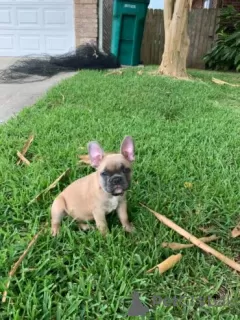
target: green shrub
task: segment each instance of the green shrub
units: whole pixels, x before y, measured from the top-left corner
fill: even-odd
[[[211,52],[205,55],[204,59],[206,66],[206,68],[210,69],[225,70],[240,71],[240,15],[237,11],[233,6],[229,6],[226,8],[221,9],[219,26],[217,30],[217,40],[215,45],[212,49]]]

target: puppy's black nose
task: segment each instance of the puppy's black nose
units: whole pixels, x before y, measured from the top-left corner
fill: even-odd
[[[112,178],[112,182],[115,184],[120,184],[122,181],[122,177],[120,176],[115,176]]]

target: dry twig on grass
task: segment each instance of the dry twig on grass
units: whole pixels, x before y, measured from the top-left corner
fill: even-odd
[[[23,148],[21,152],[21,155],[24,157],[30,146],[34,139],[34,135],[30,135]],[[17,161],[17,165],[18,165],[20,164],[22,159],[21,158]]]
[[[240,87],[240,84],[232,84],[219,79],[213,78],[212,77],[212,82],[213,82],[219,85],[228,85],[234,87]]]
[[[13,277],[21,263],[25,257],[28,253],[31,248],[36,242],[39,236],[43,231],[47,225],[47,222],[42,228],[32,239],[28,245],[26,249],[13,266],[10,271],[8,275],[9,277],[8,281],[5,287],[5,290],[2,297],[2,303],[5,303],[6,301],[7,295],[7,291],[10,285],[11,279]]]
[[[44,194],[45,194],[52,189],[56,187],[57,183],[65,176],[70,172],[70,168],[69,168],[64,172],[50,185],[36,196],[27,204],[29,205],[33,203],[33,202],[37,200]]]
[[[208,227],[199,227],[198,229],[204,233],[207,234],[212,233],[214,228],[212,227],[214,226],[210,226]]]
[[[121,75],[123,74],[123,71],[119,70],[114,70],[112,71],[111,71],[105,74],[105,76],[116,74]]]
[[[91,163],[90,158],[88,154],[84,155],[79,155],[80,161],[78,162],[83,163],[90,165]],[[105,157],[107,155],[113,154],[111,153],[104,153]]]
[[[152,76],[158,76],[159,74],[157,70],[153,71],[149,71],[148,74]]]
[[[180,261],[182,257],[181,253],[176,255],[173,255],[168,258],[159,264],[152,268],[148,270],[147,269],[147,273],[153,272],[157,267],[159,269],[159,273],[161,274],[168,270],[174,266],[176,265],[176,263]]]
[[[65,98],[65,97],[60,91],[60,93],[62,97],[62,101],[64,104]]]
[[[186,248],[190,248],[194,246],[194,244],[187,244],[175,243],[171,243],[163,242],[162,245],[163,248],[169,248],[173,250],[180,250]],[[199,240],[205,243],[207,243],[218,239],[220,238],[215,235],[212,235],[212,236],[200,238]]]
[[[18,150],[17,153],[18,158],[19,156],[20,161],[22,161],[24,163],[29,166],[30,164],[29,160],[24,157]]]
[[[154,214],[157,219],[184,237],[189,241],[193,243],[193,244],[201,249],[206,252],[211,254],[221,261],[235,270],[239,272],[240,272],[240,264],[229,258],[224,255],[216,250],[212,248],[193,235],[188,232],[176,224],[165,216],[160,214],[153,210],[149,208],[145,205],[140,203],[140,205],[144,207]]]
[[[80,161],[78,162],[83,163],[90,165],[91,163],[89,155],[81,155],[79,156],[80,160]]]
[[[231,234],[233,238],[239,237],[240,235],[240,223],[232,230]]]

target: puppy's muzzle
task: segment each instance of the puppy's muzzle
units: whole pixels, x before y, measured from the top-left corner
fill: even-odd
[[[113,176],[112,180],[112,184],[114,185],[118,185],[123,183],[123,181],[122,176],[119,175],[115,176],[117,175]]]
[[[118,195],[122,195],[124,193],[124,189],[125,189],[123,177],[120,175],[114,175],[111,180],[112,190],[112,194],[117,196]]]

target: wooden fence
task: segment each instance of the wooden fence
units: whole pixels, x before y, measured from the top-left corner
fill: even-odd
[[[188,33],[190,38],[190,44],[187,62],[187,67],[194,68],[204,68],[203,56],[210,50],[216,39],[216,29],[218,21],[219,9],[193,9],[189,15]],[[143,39],[141,51],[141,59],[144,64],[160,64],[164,48],[164,27],[163,10],[157,10],[149,9],[146,19]]]

